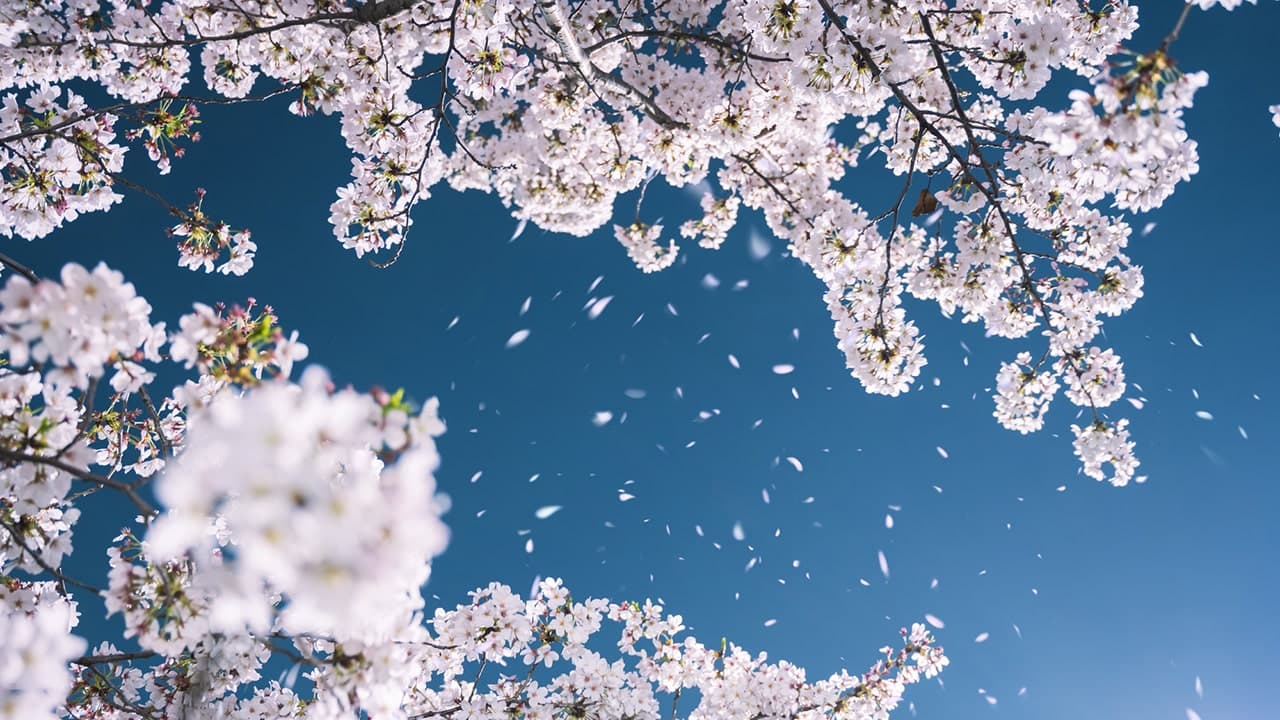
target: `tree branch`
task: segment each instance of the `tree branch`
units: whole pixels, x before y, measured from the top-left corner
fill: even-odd
[[[572,31],[569,21],[559,0],[537,0],[538,6],[556,43],[564,55],[576,68],[581,76],[589,83],[594,81],[641,106],[647,115],[660,125],[669,128],[682,128],[688,125],[671,117],[656,104],[653,99],[622,79],[601,70],[593,64],[578,42]]]
[[[39,553],[28,546],[16,526],[0,518],[0,527],[4,528],[19,546],[41,569],[54,577],[62,586],[61,591],[66,592],[65,586],[69,584],[99,595],[104,591],[102,589],[74,579],[66,575],[46,562]]]
[[[0,447],[0,459],[13,463],[30,463],[48,466],[62,471],[84,481],[122,492],[145,515],[154,515],[158,511],[141,497],[135,490],[126,483],[77,467],[58,458],[32,455]]]
[[[0,252],[0,263],[21,275],[34,284],[38,283],[40,278],[36,274],[36,273],[24,265],[15,260],[6,254]]]
[[[157,657],[157,653],[150,651],[138,651],[134,652],[129,652],[98,655],[86,655],[69,661],[73,664],[88,667],[99,664],[108,664],[127,661],[149,659]]]

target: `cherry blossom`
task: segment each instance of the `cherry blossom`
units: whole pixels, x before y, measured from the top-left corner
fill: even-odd
[[[336,242],[389,264],[409,241],[415,210],[439,185],[494,194],[518,222],[584,237],[606,227],[642,272],[671,268],[681,248],[643,203],[653,181],[691,190],[699,205],[668,225],[705,251],[724,247],[748,209],[818,281],[846,367],[868,392],[899,396],[915,387],[928,358],[916,314],[929,305],[1014,347],[996,372],[994,418],[1022,434],[1042,429],[1058,389],[1086,417],[1071,429],[1084,475],[1120,486],[1141,479],[1128,419],[1112,415],[1127,386],[1121,356],[1100,344],[1106,319],[1126,312],[1143,296],[1143,270],[1130,254],[1130,216],[1160,207],[1199,170],[1199,149],[1184,118],[1209,76],[1177,68],[1169,51],[1193,9],[1237,8],[1243,0],[1191,0],[1159,46],[1130,48],[1140,15],[1127,0],[1102,4],[1016,0],[735,0],[622,3],[612,0],[292,0],[0,1],[0,235],[34,240],[136,194],[163,205],[181,268],[239,276],[251,270],[261,238],[215,215],[216,193],[177,204],[135,180],[141,162],[167,175],[206,130],[203,107],[286,97],[293,115],[334,115],[352,170],[328,209]],[[803,670],[727,642],[705,647],[659,604],[573,598],[559,580],[542,580],[527,599],[495,581],[452,610],[429,605],[421,591],[448,539],[435,438],[445,431],[435,401],[408,402],[403,393],[335,387],[320,367],[297,368],[310,352],[265,304],[193,304],[191,313],[163,323],[118,271],[72,263],[47,280],[3,254],[0,261],[0,638],[0,718],[198,718],[621,717],[656,720],[689,688],[697,698],[688,718],[882,718],[897,707],[907,686],[937,675],[949,662],[923,624],[912,624],[868,671],[808,681]],[[104,554],[105,589],[67,574],[77,520],[99,492],[120,495],[134,510]],[[125,624],[121,642],[76,637],[78,592],[99,596]],[[880,170],[890,201],[852,186],[851,169]],[[293,678],[269,679],[262,669],[273,660],[292,666]]]

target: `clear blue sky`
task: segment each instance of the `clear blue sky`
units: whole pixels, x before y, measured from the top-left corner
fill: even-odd
[[[909,695],[922,718],[1177,719],[1191,706],[1206,720],[1273,717],[1280,672],[1276,513],[1277,379],[1276,203],[1280,140],[1266,107],[1280,101],[1279,3],[1232,12],[1194,13],[1173,53],[1183,69],[1211,72],[1187,121],[1201,148],[1201,172],[1160,210],[1134,222],[1157,226],[1130,249],[1147,274],[1146,298],[1106,330],[1146,408],[1129,412],[1148,484],[1117,489],[1078,476],[1067,427],[1073,410],[1061,402],[1042,434],[1024,438],[996,426],[988,392],[995,370],[1017,347],[917,307],[930,352],[922,389],[898,400],[866,396],[843,368],[816,280],[776,244],[764,260],[750,259],[747,236],[760,220],[749,215],[718,253],[688,247],[682,261],[662,274],[642,276],[607,230],[583,240],[530,231],[509,244],[514,224],[493,197],[443,192],[418,210],[411,243],[396,266],[378,271],[337,246],[326,223],[328,204],[350,168],[332,119],[297,119],[276,106],[206,109],[203,140],[157,186],[184,205],[196,185],[209,188],[206,210],[252,230],[260,248],[257,268],[245,279],[199,276],[177,268],[164,214],[142,197],[27,246],[6,240],[7,251],[49,275],[68,258],[121,268],[171,323],[193,301],[256,299],[273,305],[341,382],[405,387],[418,400],[437,394],[450,431],[442,440],[441,488],[452,496],[452,542],[427,590],[452,607],[471,588],[497,579],[525,592],[535,576],[562,576],[577,596],[661,597],[710,643],[722,636],[825,674],[843,665],[861,671],[900,626],[932,613],[947,624],[937,635],[953,660],[940,685],[929,683]],[[120,524],[101,507],[85,513],[77,532],[78,561],[105,573],[105,557],[92,556]],[[1135,47],[1155,47],[1182,4],[1161,0],[1143,3],[1143,32]],[[646,204],[673,229],[695,204],[674,191]],[[595,277],[604,276],[594,294],[616,298],[596,321],[582,311]],[[522,327],[533,330],[526,344],[505,351],[504,340]],[[547,521],[534,519],[536,507],[565,506]],[[590,422],[602,409],[616,415],[604,428]],[[876,565],[881,549],[891,565],[887,582]],[[889,505],[901,506],[891,530],[883,522]],[[791,376],[772,374],[776,363],[795,364]],[[731,539],[736,521],[745,528],[746,542]],[[708,272],[722,281],[714,290],[701,284]]]

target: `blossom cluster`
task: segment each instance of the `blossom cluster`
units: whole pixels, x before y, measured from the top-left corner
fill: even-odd
[[[1083,465],[1083,470],[1086,475],[1098,480],[1109,479],[1113,485],[1122,486],[1133,480],[1138,463],[1133,454],[1134,444],[1129,440],[1128,419],[1122,419],[1111,425],[1099,421],[1083,428],[1072,424],[1071,429],[1075,435],[1074,448]],[[1110,478],[1105,473],[1102,466],[1111,464],[1112,470]]]
[[[634,223],[626,227],[614,225],[615,236],[626,250],[631,260],[644,272],[649,273],[665,269],[675,262],[679,249],[673,240],[664,246],[659,240],[663,230],[663,225],[647,225],[643,223]]]
[[[0,719],[51,718],[63,704],[72,683],[68,662],[79,656],[85,647],[85,640],[69,634],[78,619],[75,604],[57,592],[52,582],[27,583],[0,577],[0,638],[4,639],[0,646]]]
[[[189,419],[187,448],[155,485],[156,495],[165,510],[146,533],[146,554],[151,563],[187,558],[194,590],[206,598],[211,633],[268,632],[276,626],[286,631],[351,639],[386,634],[385,623],[398,623],[422,605],[417,589],[427,581],[430,559],[443,550],[447,539],[432,474],[438,462],[433,437],[444,431],[431,402],[418,415],[385,425],[384,410],[370,396],[350,390],[330,392],[328,378],[319,368],[309,368],[298,385],[268,384],[245,396],[223,395]],[[137,591],[130,574],[121,587],[112,582],[111,595],[126,608]],[[390,467],[378,455],[395,450],[397,459]],[[273,607],[282,601],[285,606],[273,620]]]
[[[23,98],[11,93],[0,97],[0,235],[7,237],[39,238],[85,213],[107,210],[123,198],[112,186],[110,174],[122,171],[126,148],[115,127],[117,119],[112,113],[92,111],[81,96],[52,84],[43,84]],[[0,69],[0,88],[9,87],[14,81],[5,82],[6,70]]]

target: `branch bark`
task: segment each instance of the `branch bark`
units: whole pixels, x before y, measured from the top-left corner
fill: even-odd
[[[570,61],[589,85],[593,81],[641,106],[646,114],[661,126],[668,128],[684,128],[686,124],[673,118],[658,106],[652,98],[621,78],[601,70],[593,64],[582,48],[573,32],[560,0],[537,0],[537,4],[554,40],[566,59]]]

